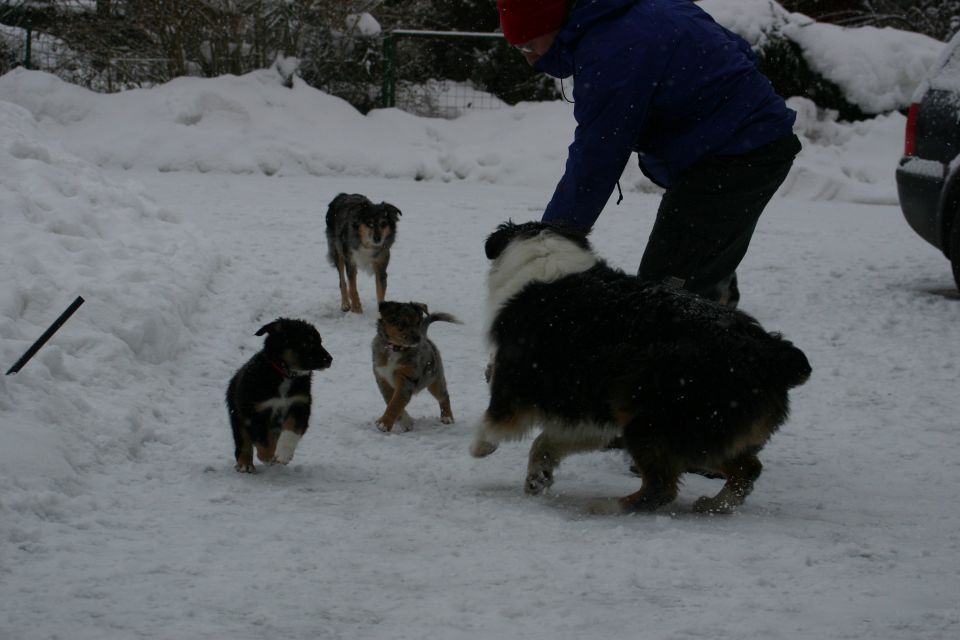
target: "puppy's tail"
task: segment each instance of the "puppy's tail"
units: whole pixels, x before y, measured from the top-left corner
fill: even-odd
[[[424,328],[436,321],[440,321],[458,324],[463,324],[459,319],[448,313],[438,312],[436,313],[429,313],[424,319]]]

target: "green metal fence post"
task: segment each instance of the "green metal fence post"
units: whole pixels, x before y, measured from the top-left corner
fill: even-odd
[[[26,27],[25,45],[24,66],[28,71],[31,67],[31,60],[32,38],[32,27],[28,24]]]
[[[396,37],[391,33],[384,38],[383,45],[383,52],[385,63],[385,67],[381,100],[383,108],[390,108],[395,106],[396,69],[397,71],[396,58]]]

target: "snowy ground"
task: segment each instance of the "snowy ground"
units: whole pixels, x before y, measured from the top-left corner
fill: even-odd
[[[6,368],[78,293],[88,302],[21,373],[0,380],[0,639],[426,638],[942,639],[960,636],[960,516],[956,508],[960,350],[957,296],[946,260],[909,230],[896,206],[892,173],[900,148],[901,115],[846,126],[805,111],[798,128],[807,146],[781,195],[768,207],[740,273],[744,307],[807,351],[815,375],[793,394],[793,415],[762,455],[766,470],[745,506],[729,517],[692,515],[692,500],[719,488],[718,481],[689,476],[676,504],[654,515],[599,517],[585,513],[589,499],[630,493],[639,486],[620,453],[595,453],[565,460],[548,495],[531,499],[521,492],[527,446],[511,443],[483,461],[466,454],[472,426],[485,408],[483,320],[484,238],[500,221],[538,218],[557,176],[570,124],[565,106],[524,106],[449,124],[379,112],[367,119],[328,108],[330,98],[266,87],[265,76],[195,82],[109,97],[74,92],[37,73],[0,77],[0,204],[4,250],[0,256],[0,357]],[[389,201],[404,211],[390,272],[389,298],[420,301],[463,318],[464,326],[437,323],[430,334],[443,353],[457,424],[445,426],[430,395],[416,396],[409,411],[418,422],[412,432],[383,435],[372,424],[383,408],[369,365],[375,318],[373,280],[360,279],[364,316],[342,315],[335,273],[325,262],[322,218],[327,203],[342,190]],[[316,323],[335,364],[315,377],[315,418],[291,465],[235,474],[223,395],[229,375],[259,347],[256,328],[282,314]],[[597,251],[617,266],[635,269],[659,199],[646,184],[627,176],[625,202],[604,212],[593,238]],[[397,136],[379,136],[384,151],[360,145],[336,175],[318,175],[282,154],[311,145],[311,116],[332,136],[312,160],[353,139],[368,142],[392,124]],[[268,103],[279,118],[250,112]]]
[[[957,301],[941,259],[910,234],[895,208],[777,201],[763,221],[742,273],[746,307],[806,349],[816,370],[813,379],[795,393],[793,418],[765,451],[766,471],[746,506],[733,517],[703,518],[688,513],[693,498],[718,488],[715,482],[691,477],[674,509],[654,516],[598,518],[585,515],[582,505],[590,497],[628,493],[638,485],[617,453],[573,457],[562,468],[554,492],[540,500],[521,494],[526,448],[508,445],[488,460],[474,461],[466,453],[470,425],[484,409],[481,239],[502,218],[527,218],[543,197],[533,189],[360,180],[145,173],[146,191],[196,224],[222,258],[191,321],[191,335],[183,354],[116,389],[103,417],[124,423],[90,426],[126,442],[74,476],[61,492],[16,496],[3,515],[17,520],[21,534],[3,542],[0,636],[12,638],[254,638],[592,637],[725,638],[947,638],[960,629],[957,488]],[[340,314],[335,275],[322,261],[321,206],[341,189],[388,198],[404,210],[389,297],[420,300],[463,317],[465,326],[436,324],[430,332],[445,356],[457,425],[444,427],[429,396],[418,396],[411,409],[419,424],[410,434],[382,435],[372,425],[382,408],[368,365],[374,318]],[[312,426],[292,465],[249,476],[232,471],[232,446],[221,398],[226,379],[259,344],[252,331],[279,314],[315,321],[336,363],[316,378],[318,404]],[[632,269],[656,203],[656,196],[631,197],[596,233],[596,245],[615,263]],[[11,396],[32,392],[27,371],[7,384]],[[372,281],[361,280],[363,299],[372,310]]]

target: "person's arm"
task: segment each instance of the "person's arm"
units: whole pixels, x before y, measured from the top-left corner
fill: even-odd
[[[631,57],[634,62],[624,64],[614,56],[608,55],[593,63],[579,67],[575,81],[575,101],[574,114],[577,124],[573,143],[569,147],[565,171],[542,217],[543,221],[560,223],[583,228],[592,227],[609,198],[627,162],[645,122],[651,97],[656,88],[656,81],[650,73],[638,72],[644,56],[635,53]]]

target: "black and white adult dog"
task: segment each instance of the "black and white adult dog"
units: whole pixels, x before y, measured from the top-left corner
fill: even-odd
[[[489,272],[490,338],[494,351],[489,373],[490,401],[470,448],[476,458],[493,453],[500,441],[518,439],[538,424],[543,430],[531,446],[525,491],[537,495],[553,483],[554,470],[566,455],[603,448],[617,437],[632,457],[643,481],[640,491],[606,504],[605,512],[650,511],[675,499],[680,475],[690,468],[719,472],[727,481],[717,496],[700,498],[693,507],[698,512],[725,512],[743,503],[763,468],[756,455],[788,415],[788,389],[804,383],[812,370],[804,353],[777,334],[767,332],[750,316],[679,290],[644,282],[609,266],[594,254],[584,233],[538,222],[515,224],[504,223],[486,240],[486,256],[493,261]]]
[[[311,387],[311,374],[312,370],[327,369],[332,363],[332,356],[323,348],[320,333],[310,324],[301,320],[280,318],[258,329],[256,336],[266,335],[263,348],[236,372],[229,382],[226,399],[235,445],[236,471],[254,473],[253,448],[257,448],[257,456],[262,462],[286,464],[292,459],[296,446],[308,427],[312,404]]]
[[[326,233],[329,261],[338,271],[342,310],[362,314],[362,307],[358,293],[356,280],[358,267],[375,275],[377,304],[384,302],[387,283],[387,269],[390,259],[390,250],[396,238],[397,222],[401,214],[399,209],[388,203],[375,204],[363,195],[341,193],[330,202],[326,215]]]

